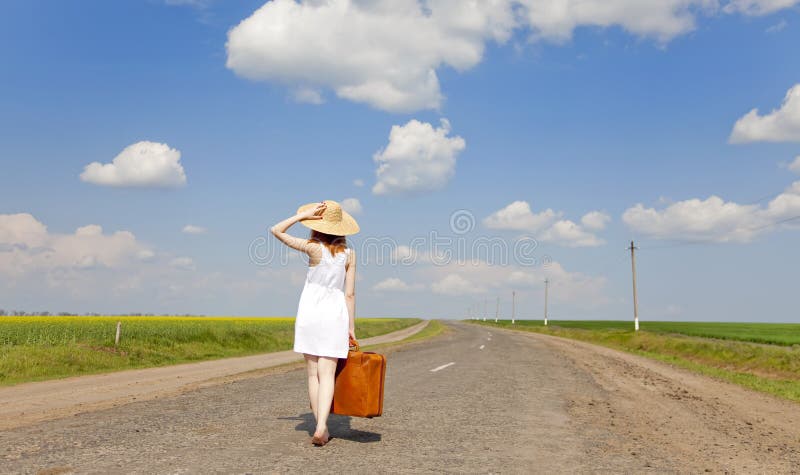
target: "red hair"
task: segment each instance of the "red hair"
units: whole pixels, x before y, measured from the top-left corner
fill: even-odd
[[[331,254],[331,255],[335,255],[339,252],[343,252],[347,247],[346,237],[342,236],[333,235],[314,230],[311,230],[309,241],[312,242],[318,242],[327,247]]]

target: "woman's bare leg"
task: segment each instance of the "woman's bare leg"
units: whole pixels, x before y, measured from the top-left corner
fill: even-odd
[[[314,415],[316,422],[318,419],[318,407],[317,409],[318,399],[319,382],[318,373],[318,357],[313,355],[304,354],[307,368],[308,387],[308,391],[312,412]]]
[[[317,420],[317,426],[314,436],[324,437],[328,437],[327,421],[330,411],[334,390],[335,371],[337,366],[338,358],[324,357],[318,357],[317,366],[319,386],[318,389]]]

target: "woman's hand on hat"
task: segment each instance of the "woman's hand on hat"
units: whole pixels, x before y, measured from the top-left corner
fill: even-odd
[[[316,206],[299,214],[299,218],[302,220],[316,220],[323,219],[323,214],[327,207],[326,202],[321,202]]]

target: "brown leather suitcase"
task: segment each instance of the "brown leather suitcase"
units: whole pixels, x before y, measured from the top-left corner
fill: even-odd
[[[361,352],[358,344],[355,340],[351,340],[351,346],[347,359],[339,359],[336,369],[334,395],[331,410],[333,414],[370,418],[382,415],[386,364],[386,356],[372,352]]]

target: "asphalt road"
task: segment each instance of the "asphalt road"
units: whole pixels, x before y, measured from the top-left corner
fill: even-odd
[[[592,363],[617,356],[592,355],[590,350],[562,349],[545,338],[453,321],[450,332],[431,340],[412,344],[389,354],[383,418],[365,419],[331,416],[330,427],[333,440],[321,449],[309,444],[314,420],[309,411],[303,370],[296,369],[201,389],[173,397],[140,402],[0,432],[0,465],[3,473],[252,473],[297,472],[419,473],[438,472],[477,473],[670,473],[723,472],[766,473],[767,469],[791,473],[797,461],[790,446],[763,457],[778,457],[780,465],[758,465],[762,447],[750,447],[755,455],[743,462],[728,456],[746,446],[746,440],[720,438],[721,451],[705,454],[694,447],[685,447],[687,439],[678,426],[672,438],[662,438],[666,447],[648,448],[647,435],[660,429],[648,423],[649,412],[633,413],[634,425],[617,413],[624,406],[616,399],[625,389],[610,390],[602,378],[617,372],[637,384],[645,378],[609,364],[595,369],[575,359],[575,354],[588,354]],[[663,396],[680,408],[684,402]],[[727,417],[721,408],[712,417]]]

